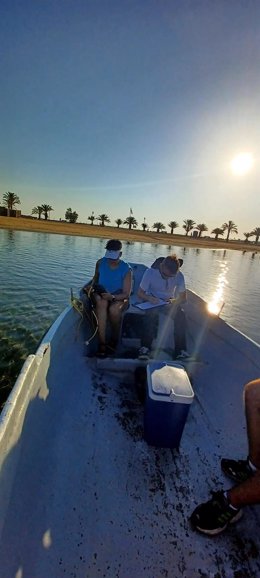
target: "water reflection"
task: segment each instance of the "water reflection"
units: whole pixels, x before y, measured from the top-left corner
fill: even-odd
[[[219,263],[221,271],[220,272],[217,279],[217,284],[216,289],[211,299],[208,304],[208,310],[212,313],[218,315],[220,314],[224,306],[224,293],[225,287],[228,283],[227,278],[227,273],[229,269],[226,260],[225,262]]]
[[[41,334],[68,302],[70,287],[74,287],[75,293],[93,274],[96,261],[103,256],[107,239],[103,239],[73,236],[73,238],[60,235],[13,231],[8,233],[0,229],[0,243],[3,249],[0,253],[1,286],[0,297],[0,331],[3,322],[7,328],[24,326],[38,338]],[[166,245],[134,242],[134,244],[123,243],[123,259],[132,262],[140,262],[150,267],[155,259],[175,252],[184,261],[182,269],[185,277],[187,288],[196,292],[208,303],[213,301],[220,309],[225,300],[225,306],[222,314],[223,318],[260,343],[260,312],[259,297],[260,291],[259,254],[252,256],[252,250],[245,253],[228,250],[224,253],[223,249],[201,249],[199,254],[196,247],[186,248],[179,246],[169,246],[166,238]],[[18,336],[17,340],[23,343],[25,339]]]

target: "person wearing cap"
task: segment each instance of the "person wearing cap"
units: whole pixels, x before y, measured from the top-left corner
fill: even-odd
[[[139,359],[148,359],[150,355],[150,351],[155,334],[154,330],[159,313],[165,314],[165,323],[168,324],[168,320],[172,319],[174,323],[175,358],[187,357],[186,346],[186,321],[184,312],[182,306],[186,301],[186,289],[184,276],[180,270],[183,260],[179,260],[175,254],[162,258],[158,258],[149,269],[146,270],[141,281],[137,294],[142,301],[156,305],[161,302],[166,303],[152,309],[146,310],[143,320],[143,328],[141,340],[141,347],[139,354]]]
[[[90,284],[84,287],[85,292],[94,300],[98,322],[98,330],[99,346],[97,356],[104,357],[110,352],[114,350],[117,344],[121,320],[122,313],[127,307],[132,285],[132,271],[130,265],[121,259],[122,251],[122,245],[121,241],[112,239],[107,242],[105,256],[97,261],[94,276]],[[106,331],[108,319],[110,323],[112,335],[109,345],[106,342]]]

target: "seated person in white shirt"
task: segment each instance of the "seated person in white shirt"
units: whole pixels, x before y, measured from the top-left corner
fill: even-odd
[[[174,254],[165,258],[160,258],[156,260],[152,267],[146,270],[141,281],[137,294],[142,301],[147,301],[152,304],[156,304],[163,300],[167,304],[146,311],[142,319],[143,323],[143,334],[141,338],[141,348],[139,354],[139,359],[144,359],[149,358],[150,350],[154,336],[154,329],[156,317],[158,317],[159,312],[167,316],[167,321],[171,317],[174,321],[175,358],[179,357],[186,354],[186,325],[185,314],[181,306],[186,302],[186,289],[184,276],[179,269],[183,260],[178,260],[177,256]]]

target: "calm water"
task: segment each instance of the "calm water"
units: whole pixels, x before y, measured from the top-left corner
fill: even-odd
[[[51,323],[69,302],[71,286],[76,291],[92,276],[96,260],[104,255],[105,240],[101,239],[15,231],[0,230],[0,270],[1,278],[0,301],[0,331],[1,343],[0,348],[1,370],[2,374],[8,369],[7,373],[16,361],[34,351],[38,341]],[[192,289],[208,301],[215,299],[225,303],[222,313],[223,318],[260,344],[260,255],[247,252],[185,248],[143,243],[123,243],[123,256],[125,260],[141,262],[149,266],[156,257],[175,252],[184,259],[182,270],[185,275],[187,287]]]

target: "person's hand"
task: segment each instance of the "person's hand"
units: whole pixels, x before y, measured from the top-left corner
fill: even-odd
[[[106,293],[102,293],[101,296],[104,300],[109,301],[113,301],[113,295],[111,293],[105,292]]]
[[[150,296],[149,297],[149,302],[153,304],[156,304],[160,302],[160,299],[158,297]]]

